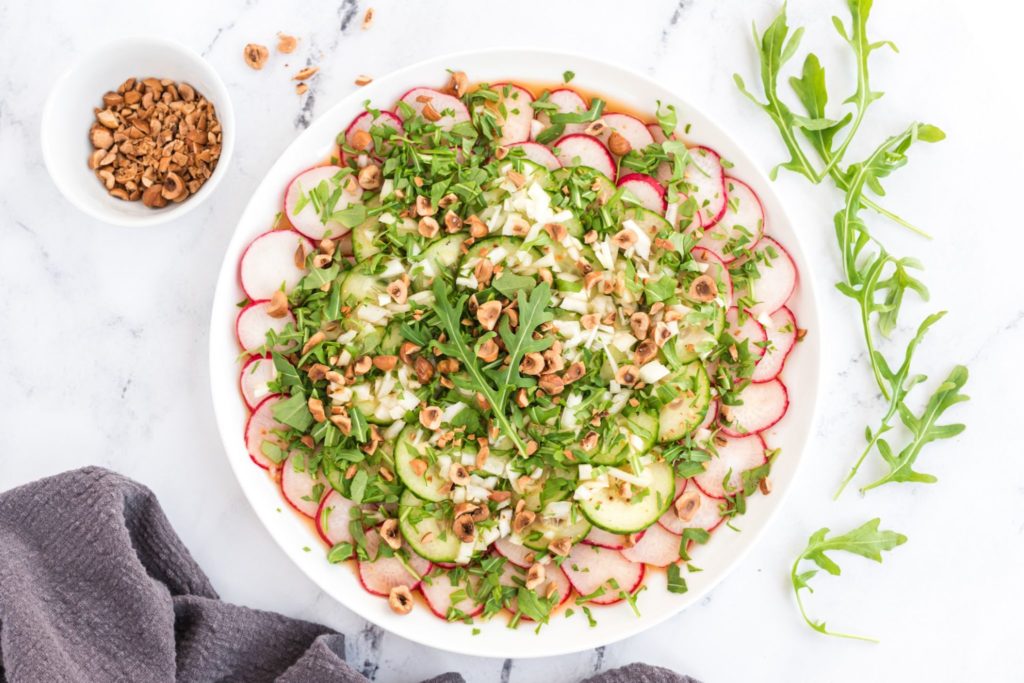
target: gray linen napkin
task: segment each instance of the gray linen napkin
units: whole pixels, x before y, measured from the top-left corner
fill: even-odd
[[[103,468],[90,467],[47,478],[0,494],[0,682],[208,681],[362,683],[368,680],[344,662],[344,636],[321,625],[221,602],[209,581],[174,532],[150,489]],[[692,683],[692,679],[642,664],[634,664],[587,679],[586,683]],[[464,683],[461,675],[451,673],[432,679],[429,683]]]

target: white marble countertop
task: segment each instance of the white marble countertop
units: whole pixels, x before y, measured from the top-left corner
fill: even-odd
[[[972,401],[954,411],[970,427],[964,436],[927,448],[920,466],[940,477],[938,485],[896,485],[833,505],[828,497],[881,405],[867,374],[853,306],[830,287],[838,272],[830,218],[840,198],[836,191],[784,175],[777,184],[814,259],[828,337],[824,403],[796,489],[772,529],[738,569],[698,606],[645,634],[606,648],[547,660],[507,661],[458,657],[406,642],[368,625],[325,596],[280,553],[243,498],[222,454],[210,403],[206,362],[207,327],[214,277],[235,222],[259,178],[304,124],[352,90],[356,74],[378,75],[436,54],[499,44],[539,46],[591,53],[658,77],[717,117],[767,169],[784,154],[766,119],[737,94],[731,72],[754,73],[749,23],[765,24],[775,12],[776,0],[688,0],[501,3],[375,0],[376,19],[370,31],[359,30],[367,0],[294,4],[255,0],[155,4],[108,0],[101,14],[94,3],[0,3],[0,296],[0,490],[85,463],[104,465],[153,487],[177,529],[225,599],[326,623],[349,634],[349,659],[375,680],[407,682],[455,668],[475,682],[575,680],[589,672],[637,660],[669,666],[708,681],[1019,680],[1024,663],[1018,616],[1024,608],[1024,439],[1020,431],[1024,289],[1015,261],[1024,250],[1024,233],[1012,199],[1024,186],[1024,98],[1006,67],[1017,64],[1021,8],[1008,3],[923,0],[878,0],[872,23],[874,37],[895,39],[903,54],[879,52],[872,63],[876,89],[888,91],[862,130],[864,146],[917,117],[942,125],[950,140],[912,153],[912,163],[889,181],[890,204],[938,236],[929,243],[878,221],[874,226],[894,248],[923,258],[934,303],[909,306],[915,321],[926,310],[951,310],[918,355],[936,381],[958,360],[970,364]],[[225,78],[237,108],[238,146],[229,176],[206,206],[176,223],[136,232],[98,224],[60,198],[42,165],[37,124],[49,83],[82,53],[112,38],[145,31],[157,31],[202,51]],[[883,643],[872,645],[820,637],[801,624],[785,573],[809,534],[822,525],[844,530],[875,515],[911,539],[880,566],[861,560],[845,561],[843,578],[822,578],[810,608],[834,625],[877,635]],[[852,65],[828,24],[830,14],[845,15],[844,2],[792,1],[792,21],[808,25],[807,43],[819,48],[837,88]],[[303,37],[299,52],[257,74],[243,65],[241,47],[251,41],[272,45],[277,30]],[[324,69],[305,98],[293,95],[290,75],[309,58]]]

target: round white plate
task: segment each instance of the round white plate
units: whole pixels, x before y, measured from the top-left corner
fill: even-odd
[[[289,146],[265,176],[242,215],[226,253],[219,276],[213,307],[210,339],[211,387],[217,420],[228,459],[251,505],[280,547],[322,590],[356,613],[395,634],[429,646],[460,653],[496,657],[535,657],[565,654],[611,643],[652,627],[700,600],[740,561],[767,527],[792,484],[813,419],[818,392],[820,332],[809,266],[796,235],[767,178],[732,139],[699,110],[647,77],[588,57],[533,50],[497,49],[446,56],[411,66],[361,88],[323,114]],[[239,350],[234,334],[236,303],[244,297],[237,280],[237,264],[244,248],[253,237],[268,229],[280,208],[286,184],[296,173],[329,157],[336,137],[361,110],[364,100],[386,109],[413,86],[443,87],[448,77],[445,69],[464,70],[472,81],[498,82],[557,83],[567,69],[577,74],[571,85],[606,95],[637,110],[653,112],[656,100],[676,105],[680,125],[693,124],[688,135],[694,141],[712,147],[735,165],[730,173],[752,185],[764,204],[768,231],[782,242],[797,263],[802,278],[790,304],[801,326],[812,331],[790,356],[783,377],[790,390],[791,404],[787,416],[766,435],[771,446],[783,449],[772,471],[773,492],[768,496],[752,496],[738,534],[724,526],[715,532],[710,543],[694,552],[694,561],[705,571],[686,575],[689,593],[668,594],[663,574],[651,571],[637,604],[643,616],[637,618],[626,604],[592,609],[598,625],[591,628],[579,610],[571,619],[558,614],[537,636],[529,625],[509,630],[503,617],[475,625],[483,631],[475,637],[467,624],[442,622],[421,604],[406,616],[393,614],[384,599],[368,594],[360,585],[351,564],[331,565],[326,560],[325,547],[306,520],[290,510],[266,472],[253,464],[244,445],[243,428],[247,412],[238,390]]]

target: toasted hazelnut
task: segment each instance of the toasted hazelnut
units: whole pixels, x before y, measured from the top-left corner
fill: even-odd
[[[471,215],[466,220],[470,227],[470,236],[476,239],[480,239],[488,235],[489,231],[488,226],[480,219],[475,215]]]
[[[361,87],[367,85],[373,81],[372,77],[366,74],[360,74],[354,79],[354,84]]]
[[[494,339],[489,339],[480,345],[476,351],[477,357],[487,363],[492,362],[497,359],[499,352],[499,348]]]
[[[608,139],[608,148],[615,156],[624,156],[632,150],[632,147],[628,139],[616,131],[613,131]]]
[[[391,609],[395,612],[402,615],[410,613],[413,607],[413,598],[409,587],[405,585],[398,585],[391,588],[388,599],[388,603]]]
[[[568,236],[568,232],[564,225],[560,223],[546,223],[544,229],[554,242],[560,243]]]
[[[371,357],[367,355],[363,355],[356,359],[356,360],[352,367],[353,369],[353,373],[357,376],[362,376],[369,372],[373,365],[373,361]]]
[[[635,245],[639,239],[633,230],[627,229],[623,229],[616,233],[611,239],[612,243],[621,249],[625,250]]]
[[[319,423],[323,422],[327,419],[322,400],[312,397],[310,397],[307,402],[307,406],[315,421]]]
[[[145,206],[152,208],[161,208],[167,205],[167,200],[162,195],[162,185],[154,184],[144,190],[142,196],[142,201]]]
[[[716,447],[725,447],[728,443],[728,439],[724,435],[720,434],[715,434],[712,440]],[[676,399],[679,400],[684,400],[682,399]]]
[[[162,197],[170,201],[177,202],[181,202],[188,196],[189,192],[187,186],[180,176],[172,172],[166,175],[161,192]]]
[[[584,238],[584,244],[592,244],[596,242],[598,238],[598,233],[594,230],[590,230],[585,233]]]
[[[532,352],[526,354],[520,364],[520,372],[524,375],[539,376],[543,371],[545,363],[543,355],[538,352]]]
[[[368,151],[373,145],[372,135],[368,131],[360,129],[354,132],[350,143],[353,148],[359,151]]]
[[[562,378],[565,384],[570,384],[582,378],[586,372],[585,364],[581,361],[574,361],[568,368],[563,375]]]
[[[311,381],[316,382],[326,379],[329,368],[325,365],[320,363],[316,363],[307,370],[307,375]]]
[[[634,364],[639,367],[642,366],[656,358],[658,354],[658,347],[653,340],[648,339],[639,343],[634,350],[633,359]]]
[[[493,330],[496,325],[502,309],[501,301],[494,300],[485,303],[478,306],[476,314],[477,319],[483,328],[489,331]]]
[[[695,516],[701,505],[701,498],[700,494],[694,487],[679,496],[673,505],[677,517],[683,522],[690,522]]]
[[[309,338],[303,346],[301,353],[304,355],[321,343],[327,338],[323,331],[318,331],[311,336]]]
[[[596,431],[589,431],[580,442],[580,447],[584,450],[589,451],[596,447],[599,436]]]
[[[663,322],[660,321],[655,325],[653,339],[659,348],[665,345],[666,342],[672,337],[672,333],[668,326]]]
[[[533,439],[527,441],[525,451],[527,456],[531,456],[537,452],[539,448],[539,443]],[[527,479],[531,479],[528,476]]]
[[[564,557],[568,555],[572,547],[572,539],[568,537],[563,537],[548,544],[548,549],[552,554]]]
[[[528,570],[525,583],[524,584],[526,588],[532,590],[541,585],[545,579],[545,568],[542,564],[534,563]]]
[[[633,335],[639,340],[643,340],[647,338],[651,320],[649,314],[639,311],[630,315],[630,325]]]
[[[521,388],[516,391],[514,398],[516,405],[521,408],[527,408],[530,403],[530,397],[525,388]]]
[[[402,543],[402,539],[397,519],[390,518],[385,520],[379,527],[379,533],[388,546],[395,550],[401,547]]]
[[[506,222],[507,229],[510,230],[511,234],[518,237],[525,237],[529,232],[531,228],[531,224],[527,220],[516,214],[511,214],[508,218]]]
[[[638,369],[633,364],[621,365],[615,375],[616,381],[621,385],[628,387],[635,385],[639,378],[638,373]]]
[[[585,134],[596,137],[602,134],[607,128],[607,124],[602,120],[598,119],[587,126],[584,130]]]
[[[453,71],[450,76],[450,80],[448,86],[448,90],[453,96],[460,97],[466,93],[468,85],[468,79],[466,73],[462,71]]]
[[[709,302],[714,300],[718,294],[717,285],[714,279],[706,273],[696,278],[690,285],[688,293],[690,298],[703,302]]]
[[[393,370],[396,366],[398,361],[398,357],[394,355],[380,355],[373,358],[372,362],[375,367],[380,370],[386,372]]]
[[[333,259],[331,255],[325,254],[316,254],[312,260],[312,264],[314,268],[322,269],[328,267],[331,263]]]
[[[293,76],[293,80],[300,81],[304,81],[310,78],[314,75],[319,71],[319,67],[315,66],[307,66],[302,69]]]
[[[524,509],[515,514],[512,523],[512,529],[515,534],[521,535],[525,529],[531,525],[536,520],[536,514],[529,510]]]
[[[475,523],[470,514],[464,514],[455,518],[453,524],[453,531],[457,538],[464,543],[471,543],[475,541]]]
[[[435,430],[439,428],[442,420],[442,409],[436,406],[429,406],[422,409],[419,414],[419,421],[422,426],[430,430]]]
[[[445,213],[444,220],[447,233],[455,233],[461,230],[463,226],[463,220],[453,211],[449,210]]]
[[[329,421],[340,429],[343,435],[347,436],[351,434],[352,428],[352,424],[351,417],[345,414],[330,415]]]
[[[266,314],[273,318],[278,319],[288,316],[289,308],[289,304],[288,299],[284,292],[280,290],[276,290],[272,295],[269,303],[266,308]]]
[[[409,461],[410,468],[416,476],[421,476],[427,471],[428,466],[427,462],[419,458],[415,458]]]
[[[758,487],[762,495],[768,495],[772,492],[772,487],[771,480],[767,477],[760,480]]]
[[[422,347],[410,341],[406,341],[400,346],[398,355],[400,360],[404,363],[408,364],[412,364],[412,355],[419,351]]]
[[[506,178],[518,189],[522,188],[525,184],[526,180],[524,175],[514,170],[509,170],[506,174]]]
[[[360,169],[357,175],[357,181],[360,187],[365,190],[375,190],[381,187],[382,181],[382,173],[380,167],[375,164],[370,164]]]
[[[440,224],[433,218],[428,216],[420,219],[418,223],[418,232],[420,235],[429,239],[434,237],[440,232]]]
[[[250,43],[245,46],[243,53],[244,60],[248,66],[255,70],[261,70],[269,57],[269,52],[268,48],[260,44]]]
[[[488,494],[488,498],[493,501],[497,503],[501,503],[510,499],[512,494],[510,491],[501,490],[499,491],[492,491]]]
[[[458,372],[461,368],[459,361],[453,358],[444,358],[437,363],[437,370],[443,374],[453,374]]]
[[[413,363],[413,368],[417,376],[418,381],[422,384],[428,384],[433,377],[434,373],[434,367],[429,360],[421,356],[417,356]]]
[[[368,30],[372,25],[374,18],[375,13],[373,7],[367,9],[364,15],[361,27],[362,30]]]
[[[408,299],[408,286],[405,281],[399,279],[391,282],[387,285],[386,290],[388,294],[396,304],[405,304]]]
[[[278,42],[276,48],[279,53],[290,54],[296,49],[298,41],[294,36],[281,33],[278,33]]]
[[[492,262],[486,258],[481,258],[478,262],[474,269],[474,276],[479,283],[485,286],[489,284],[493,276],[494,266]]]
[[[434,108],[430,102],[426,102],[422,108],[421,113],[424,119],[431,122],[436,122],[442,119],[441,114]]]
[[[604,279],[604,273],[599,271],[593,271],[585,274],[583,281],[584,289],[589,292],[594,286],[596,284],[600,282]]]
[[[565,383],[559,375],[551,374],[546,374],[541,376],[538,382],[539,388],[550,395],[555,395],[560,394],[564,389]]]
[[[94,124],[90,129],[90,141],[93,147],[102,150],[108,150],[114,143],[113,134],[103,125]]]

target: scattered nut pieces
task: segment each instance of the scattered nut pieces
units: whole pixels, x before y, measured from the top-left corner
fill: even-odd
[[[393,587],[390,591],[388,601],[389,605],[394,612],[404,615],[410,613],[413,607],[413,598],[409,587],[404,585],[399,585]]]
[[[267,47],[260,44],[250,43],[245,46],[243,52],[243,56],[245,61],[248,66],[255,70],[261,70],[269,58],[269,51]]]
[[[296,94],[301,95],[305,94],[310,89],[306,83],[298,83],[295,88]]]
[[[269,305],[267,305],[266,312],[270,317],[278,319],[285,317],[289,311],[289,304],[288,299],[283,291],[277,290],[272,294]]]
[[[292,53],[296,48],[299,40],[293,36],[281,33],[278,33],[278,42],[276,48],[278,52],[286,54]]]
[[[375,13],[373,7],[367,9],[364,15],[361,28],[362,30],[366,30],[370,28],[374,19]]]
[[[608,148],[615,156],[623,156],[629,153],[633,149],[628,139],[616,131],[613,131],[608,139]]]
[[[314,75],[319,71],[319,67],[315,66],[307,66],[298,72],[293,76],[293,80],[304,81],[310,78]]]
[[[367,85],[373,81],[373,78],[368,75],[362,74],[358,75],[354,81],[354,84],[361,87]]]

